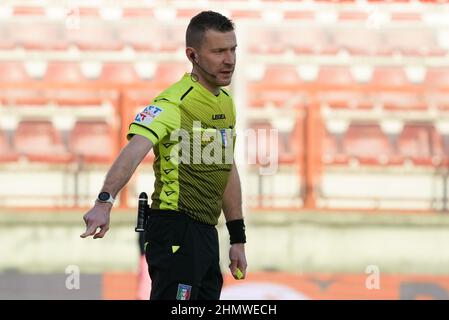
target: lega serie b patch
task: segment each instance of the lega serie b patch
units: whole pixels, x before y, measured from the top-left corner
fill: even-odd
[[[192,290],[192,286],[183,284],[178,284],[178,288],[177,293],[176,300],[190,300],[191,290]]]
[[[145,107],[141,112],[137,114],[134,120],[136,122],[144,124],[148,124],[152,122],[163,110],[160,108],[156,106],[152,105]]]

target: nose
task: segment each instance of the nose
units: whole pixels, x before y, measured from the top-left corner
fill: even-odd
[[[235,52],[231,51],[226,51],[225,55],[224,56],[224,63],[228,65],[234,65],[236,57],[235,56]]]

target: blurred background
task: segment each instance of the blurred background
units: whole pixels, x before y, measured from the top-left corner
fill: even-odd
[[[152,153],[148,155],[120,196],[111,216],[111,229],[104,240],[79,239],[84,230],[83,215],[93,203],[109,167],[126,140],[125,135],[135,113],[191,68],[185,56],[185,29],[191,17],[203,10],[214,10],[226,15],[235,21],[238,41],[238,61],[231,89],[238,109],[238,129],[277,129],[275,140],[260,139],[249,144],[244,134],[238,140],[238,163],[242,178],[247,232],[248,278],[238,282],[228,277],[228,232],[220,220],[221,263],[225,281],[222,299],[449,299],[449,228],[448,209],[449,121],[449,3],[435,0],[248,1],[188,0],[71,1],[31,0],[0,1],[0,299],[139,299],[149,295],[135,227],[138,193],[153,191]],[[275,173],[261,174],[264,161],[249,163],[248,158],[277,148],[279,161]]]

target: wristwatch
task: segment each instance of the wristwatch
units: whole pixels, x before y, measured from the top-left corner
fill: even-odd
[[[97,197],[96,201],[104,203],[111,203],[109,204],[113,205],[115,200],[111,195],[110,193],[106,192],[101,192]]]

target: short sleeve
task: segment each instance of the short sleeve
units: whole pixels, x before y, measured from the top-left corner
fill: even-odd
[[[135,117],[129,128],[127,135],[128,141],[133,136],[137,134],[148,138],[155,145],[161,141],[166,135],[179,128],[180,124],[180,114],[179,107],[175,104],[163,101],[157,102],[157,103],[147,106],[141,111]]]

